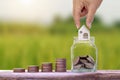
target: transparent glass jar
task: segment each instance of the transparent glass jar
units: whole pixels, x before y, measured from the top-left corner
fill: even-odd
[[[94,37],[90,37],[90,40],[79,40],[78,37],[74,37],[74,41],[72,46],[71,49],[71,68],[72,72],[95,72],[97,67],[97,58],[98,54],[97,53],[97,49],[95,44]]]

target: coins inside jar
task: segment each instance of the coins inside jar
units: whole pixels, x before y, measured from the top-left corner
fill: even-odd
[[[73,61],[73,68],[76,69],[86,68],[87,69],[92,69],[94,67],[95,63],[94,59],[90,56],[86,55],[88,56],[80,56],[76,57]]]

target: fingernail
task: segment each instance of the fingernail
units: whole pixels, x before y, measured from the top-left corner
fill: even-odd
[[[87,25],[89,28],[90,30],[91,26],[91,23],[88,23]]]
[[[91,23],[89,26],[89,29],[91,29]]]
[[[76,24],[77,29],[79,29],[79,26]]]

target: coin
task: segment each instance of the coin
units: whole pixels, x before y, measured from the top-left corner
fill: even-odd
[[[42,62],[41,71],[44,72],[52,72],[52,63],[48,62],[44,62],[43,64]]]
[[[56,71],[54,72],[66,72],[66,68],[58,68],[54,70]]]
[[[95,63],[94,59],[90,56],[88,57],[87,58],[88,62],[93,63],[91,64],[95,64]]]
[[[85,68],[90,69],[91,69],[95,66],[91,63],[83,63],[85,64]]]
[[[87,55],[85,56],[80,56],[80,59],[85,59],[89,56]]]
[[[73,65],[77,65],[80,61],[80,57],[76,57],[75,59],[74,57],[73,64]]]
[[[39,72],[39,66],[35,65],[30,65],[32,66],[28,66],[28,72]]]
[[[66,65],[62,64],[56,64],[55,66],[59,68],[66,68]]]
[[[66,72],[66,59],[64,58],[58,58],[60,59],[56,59],[55,70],[55,72]]]
[[[25,69],[23,68],[15,68],[14,67],[13,72],[25,72]]]
[[[64,58],[60,58],[56,59],[56,62],[66,62],[66,59]]]
[[[88,61],[84,59],[80,59],[80,63],[85,64],[83,63],[88,63]]]
[[[79,69],[85,66],[82,64],[77,64],[79,65],[73,66],[73,69]]]
[[[42,69],[42,72],[52,72],[52,69],[49,69],[45,68],[47,69]]]
[[[45,68],[40,71],[44,72],[52,72],[52,69],[49,69]]]

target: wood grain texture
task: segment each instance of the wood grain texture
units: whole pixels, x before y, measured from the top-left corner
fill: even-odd
[[[14,73],[11,71],[6,71],[2,70],[4,71],[0,71],[0,80],[120,80],[120,70],[100,70],[94,73],[73,73],[69,71],[67,72],[60,72],[62,73],[57,72],[47,73],[48,72],[44,73],[46,72],[32,73],[27,73],[29,72],[21,73]]]

